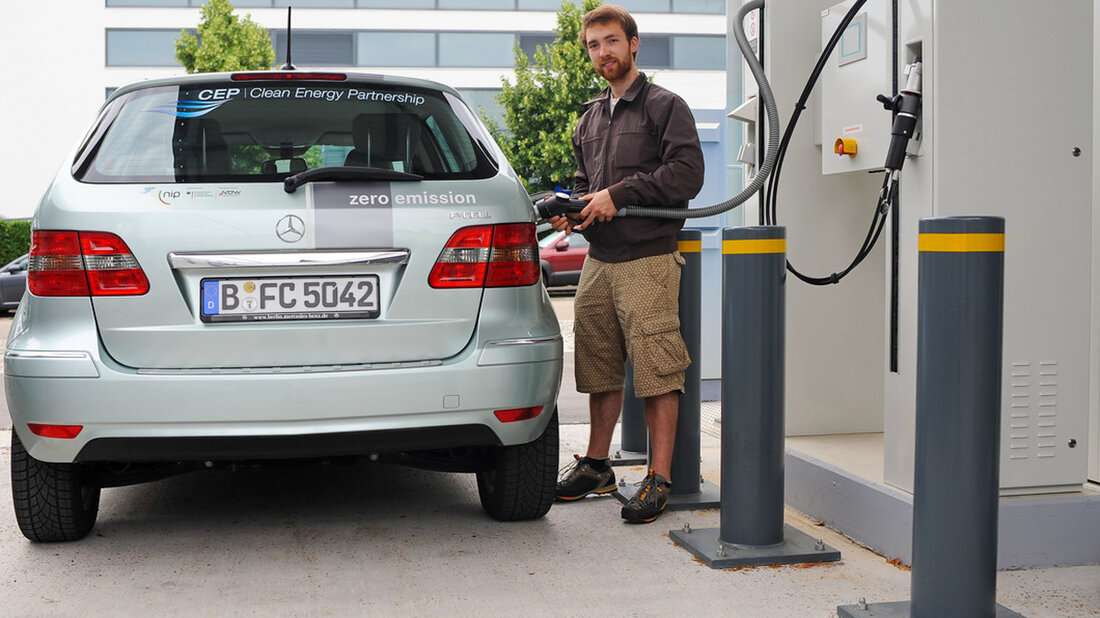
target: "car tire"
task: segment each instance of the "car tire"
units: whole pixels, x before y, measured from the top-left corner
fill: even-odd
[[[13,501],[17,522],[22,533],[29,539],[36,542],[63,542],[79,540],[87,535],[92,529],[96,520],[101,490],[84,482],[82,464],[42,462],[30,456],[13,429],[11,445],[11,465]]]
[[[495,447],[490,467],[477,473],[477,484],[483,509],[494,519],[501,521],[517,521],[537,519],[545,515],[552,505],[557,478],[559,433],[557,408],[555,408],[549,423],[541,436],[530,443],[512,446]]]

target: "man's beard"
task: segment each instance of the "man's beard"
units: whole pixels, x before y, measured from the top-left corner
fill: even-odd
[[[633,67],[633,56],[628,56],[624,58],[615,57],[616,62],[614,66],[610,68],[604,68],[602,60],[596,68],[598,73],[608,82],[614,81],[628,74]]]

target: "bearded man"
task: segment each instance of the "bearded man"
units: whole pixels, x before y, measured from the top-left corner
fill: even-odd
[[[675,94],[650,82],[634,63],[640,42],[635,21],[624,8],[605,4],[585,14],[580,38],[595,68],[608,84],[579,121],[572,139],[577,165],[573,195],[589,202],[575,221],[562,216],[550,220],[555,229],[582,232],[590,244],[575,300],[575,373],[578,392],[589,393],[590,435],[586,455],[578,458],[557,484],[556,499],[571,500],[614,492],[617,483],[607,455],[622,406],[626,359],[633,364],[635,396],[645,401],[645,417],[650,439],[650,471],[635,495],[622,509],[622,517],[629,523],[647,523],[655,520],[665,508],[671,487],[669,480],[680,394],[690,360],[679,330],[678,297],[683,258],[678,254],[677,234],[684,220],[614,215],[626,205],[684,208],[703,186],[703,157],[693,116],[685,102]]]

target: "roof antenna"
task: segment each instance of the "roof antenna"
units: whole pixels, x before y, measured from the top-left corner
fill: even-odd
[[[295,70],[296,68],[291,62],[291,15],[292,7],[288,5],[286,48],[286,56],[285,63],[280,68],[280,70]]]

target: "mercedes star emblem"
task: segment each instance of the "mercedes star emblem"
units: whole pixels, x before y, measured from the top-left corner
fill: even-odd
[[[294,243],[300,240],[304,235],[305,226],[303,220],[299,217],[295,215],[286,215],[277,222],[276,227],[276,235],[283,241],[289,243]]]

